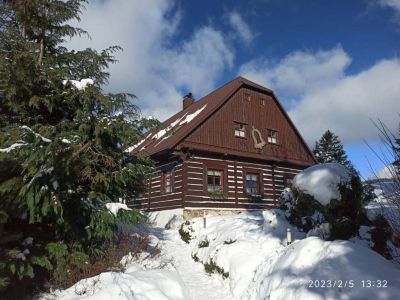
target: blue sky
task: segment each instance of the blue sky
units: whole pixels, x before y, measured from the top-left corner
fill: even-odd
[[[400,0],[320,1],[260,0],[241,1],[125,0],[90,1],[79,25],[90,32],[92,40],[76,38],[69,43],[70,47],[79,48],[93,47],[99,49],[115,44],[121,45],[125,51],[118,54],[119,63],[111,67],[111,78],[106,90],[134,92],[138,97],[137,102],[145,116],[151,115],[163,120],[180,109],[182,96],[190,91],[200,98],[236,76],[241,75],[273,89],[310,145],[327,129],[333,130],[342,140],[350,158],[365,178],[371,173],[369,162],[378,171],[382,166],[365,144],[365,139],[378,149],[377,132],[370,120],[382,119],[390,129],[397,131],[400,119]]]
[[[250,47],[238,47],[236,64],[239,65],[254,57],[266,55],[274,59],[278,59],[294,51],[301,49],[328,49],[341,45],[353,57],[353,62],[347,70],[349,74],[358,72],[370,66],[378,60],[399,55],[400,47],[400,28],[396,22],[396,11],[388,7],[379,6],[377,2],[364,0],[314,1],[272,0],[255,0],[251,1],[179,1],[178,6],[184,13],[182,20],[182,29],[177,36],[177,41],[189,37],[198,24],[213,24],[225,32],[230,30],[226,15],[233,11],[238,12],[247,23],[255,35],[254,41]],[[234,73],[226,76],[236,75]]]

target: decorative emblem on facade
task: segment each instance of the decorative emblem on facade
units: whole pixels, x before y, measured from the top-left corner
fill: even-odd
[[[254,143],[254,147],[257,149],[262,149],[266,144],[265,140],[263,138],[261,133],[258,129],[253,126],[252,127],[252,136]],[[256,135],[257,133],[258,137],[257,139]]]

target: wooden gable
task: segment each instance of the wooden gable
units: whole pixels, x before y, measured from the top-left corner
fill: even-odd
[[[266,209],[276,207],[279,196],[295,175],[305,168],[316,163],[315,158],[272,91],[242,77],[238,77],[199,100],[189,105],[166,121],[156,130],[148,133],[138,144],[125,149],[134,155],[140,153],[151,156],[155,161],[157,167],[145,183],[148,189],[147,194],[137,198],[130,206],[150,210],[172,209],[181,207],[195,215],[197,210],[210,209]],[[268,139],[270,131],[276,134]]]
[[[142,141],[126,150],[134,154],[141,152],[152,157],[161,156],[185,148],[194,149],[262,160],[291,163],[306,166],[316,163],[312,153],[291,121],[272,91],[242,77],[238,77],[201,99],[188,106],[167,120],[155,131],[148,133]],[[234,137],[234,123],[245,125],[246,139]],[[275,131],[278,135],[276,145],[268,143],[268,130]],[[254,133],[259,144],[255,148]],[[262,140],[266,141],[266,145],[262,145]]]
[[[217,111],[213,114],[190,134],[180,143],[180,147],[185,147],[189,148],[235,155],[267,160],[285,161],[302,165],[311,165],[315,163],[315,159],[273,93],[268,93],[247,85],[244,85]],[[244,129],[245,137],[239,136],[235,136],[235,127],[237,128],[239,123]],[[271,143],[274,139],[267,140],[270,132],[276,132],[276,143]]]

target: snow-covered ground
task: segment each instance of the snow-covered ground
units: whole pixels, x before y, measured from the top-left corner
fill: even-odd
[[[162,253],[151,260],[137,261],[128,265],[125,273],[104,273],[99,276],[81,281],[74,286],[55,295],[62,299],[79,299],[89,297],[89,299],[210,299],[342,299],[399,299],[400,291],[400,270],[398,266],[369,249],[368,244],[360,240],[328,242],[316,237],[305,237],[304,233],[298,231],[287,222],[282,211],[246,212],[236,215],[207,217],[205,229],[202,217],[184,223],[183,230],[189,232],[192,239],[187,244],[182,240],[179,231],[181,220],[181,211],[176,210],[150,215],[154,222],[161,227],[152,227],[152,243],[160,246]],[[287,246],[287,228],[291,230],[293,242]],[[204,265],[208,267],[211,274],[206,273]],[[170,223],[169,230],[161,228]]]
[[[107,272],[91,278],[82,280],[68,289],[54,295],[59,299],[67,300],[78,299],[97,299],[101,300],[122,299],[153,300],[158,299],[179,300],[190,299],[186,288],[180,277],[176,271],[159,269],[149,270],[143,270],[139,265],[131,264],[124,273]]]
[[[398,299],[400,292],[400,269],[394,263],[389,261],[370,249],[367,244],[360,240],[328,242],[316,237],[304,238],[304,234],[298,231],[286,222],[283,211],[274,210],[258,213],[233,216],[213,217],[207,218],[207,228],[203,228],[202,219],[194,219],[190,225],[194,239],[189,243],[192,248],[192,255],[196,254],[200,262],[207,263],[211,260],[230,276],[226,279],[234,299]],[[286,241],[287,228],[291,229],[294,242],[288,246]],[[375,284],[387,285],[387,288],[367,288],[370,279]],[[208,246],[199,248],[200,245],[204,246],[208,240]]]

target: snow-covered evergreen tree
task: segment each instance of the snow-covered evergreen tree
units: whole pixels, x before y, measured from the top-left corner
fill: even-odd
[[[353,171],[355,170],[351,162],[349,161],[339,137],[329,130],[327,130],[322,136],[315,144],[315,148],[314,148],[313,152],[315,156],[320,163],[339,163],[347,167]]]
[[[108,212],[105,203],[116,202],[120,199],[129,200],[143,190],[142,182],[152,165],[150,160],[141,156],[133,157],[123,151],[128,145],[137,143],[147,123],[140,118],[138,109],[132,102],[132,94],[105,94],[100,87],[107,82],[108,74],[106,70],[109,64],[114,62],[113,53],[119,47],[112,47],[99,53],[91,49],[80,51],[70,51],[62,45],[66,39],[86,32],[67,23],[72,19],[77,19],[85,0],[7,0],[0,3],[0,214],[0,288],[20,286],[19,281],[40,274],[46,276],[48,270],[53,269],[64,273],[69,264],[84,263],[89,257],[94,258],[102,251],[109,241],[117,237],[118,218]],[[140,218],[139,212],[131,211],[129,219],[134,220]]]

